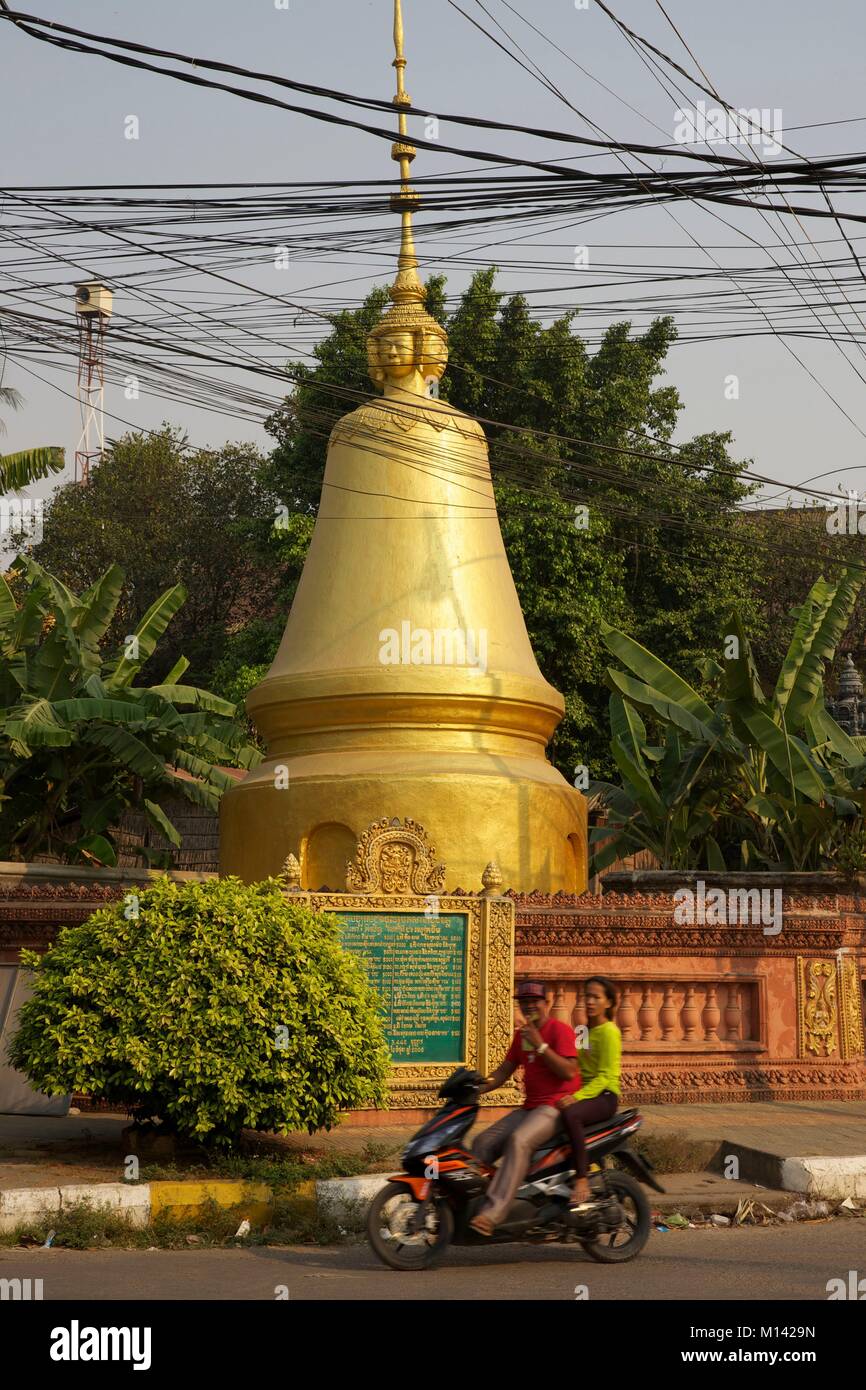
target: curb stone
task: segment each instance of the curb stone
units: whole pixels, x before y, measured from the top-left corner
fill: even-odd
[[[126,1217],[133,1227],[147,1227],[157,1215],[162,1214],[182,1219],[193,1217],[211,1201],[224,1208],[239,1208],[239,1218],[249,1219],[252,1228],[262,1228],[272,1218],[274,1203],[273,1190],[266,1184],[239,1180],[214,1180],[206,1182],[157,1182],[136,1184],[118,1183],[77,1184],[60,1187],[10,1189],[0,1190],[0,1233],[10,1233],[30,1221],[41,1221],[47,1217],[56,1217],[84,1203]]]
[[[785,1190],[831,1199],[866,1198],[866,1155],[858,1156],[834,1157],[819,1156],[787,1158],[781,1162],[781,1185]]]

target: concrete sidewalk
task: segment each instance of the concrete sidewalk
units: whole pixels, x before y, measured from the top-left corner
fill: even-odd
[[[690,1139],[720,1140],[713,1167],[718,1170],[729,1158],[737,1158],[739,1178],[772,1188],[830,1198],[866,1198],[866,1102],[806,1102],[716,1106],[689,1106],[686,1126]],[[678,1127],[674,1106],[646,1107],[647,1130],[657,1136],[676,1132]]]
[[[791,1103],[664,1105],[655,1104],[638,1107],[645,1120],[644,1133],[661,1136],[678,1134],[693,1140],[722,1142],[726,1140],[784,1158],[803,1153],[831,1157],[866,1154],[866,1102],[820,1102]],[[62,1117],[0,1115],[0,1150],[46,1144],[102,1145],[120,1141],[120,1131],[130,1123],[126,1115],[86,1112]],[[418,1124],[400,1124],[399,1111],[383,1111],[381,1126],[340,1126],[311,1136],[303,1131],[275,1141],[291,1149],[328,1149],[334,1147],[344,1152],[361,1153],[370,1144],[398,1149],[417,1131]],[[475,1134],[486,1126],[483,1114]]]
[[[728,1154],[739,1160],[739,1177],[752,1194],[759,1183],[763,1188],[836,1196],[866,1197],[866,1101],[695,1105],[649,1105],[640,1108],[645,1121],[644,1134],[660,1138],[677,1136],[715,1146],[714,1169],[720,1169]],[[58,1118],[0,1115],[0,1188],[50,1186],[65,1178],[83,1181],[116,1180],[120,1154],[120,1134],[129,1121],[125,1115],[87,1112]],[[419,1126],[399,1124],[399,1112],[382,1112],[382,1126],[338,1126],[329,1133],[298,1133],[279,1138],[267,1136],[269,1145],[282,1152],[363,1154],[371,1147],[368,1172],[383,1172],[395,1167],[400,1151]],[[708,1173],[667,1175],[664,1185],[676,1191],[687,1178],[689,1198],[696,1198],[705,1182],[721,1180]],[[724,1189],[729,1199],[734,1196],[733,1184],[726,1180]]]
[[[753,1104],[651,1105],[638,1107],[646,1122],[645,1131],[660,1135],[680,1132],[695,1140],[729,1141],[782,1158],[805,1154],[832,1157],[866,1154],[866,1102],[816,1102],[794,1103],[770,1102]]]

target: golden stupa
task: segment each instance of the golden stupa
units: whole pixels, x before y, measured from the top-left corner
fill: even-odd
[[[277,874],[291,853],[300,861],[303,888],[342,890],[358,838],[376,820],[407,817],[423,825],[447,874],[445,889],[478,890],[485,865],[495,860],[507,889],[581,892],[586,886],[586,802],[547,760],[544,750],[565,709],[563,699],[542,677],[533,654],[499,529],[484,432],[476,421],[429,394],[447,365],[447,335],[426,310],[411,231],[417,196],[408,183],[415,150],[406,140],[406,110],[399,109],[399,138],[391,150],[401,169],[401,191],[391,200],[402,216],[401,248],[390,308],[368,339],[369,375],[384,394],[341,418],[332,431],[314,535],[279,650],[268,673],[247,699],[247,711],[268,745],[266,759],[221,800],[221,871],[251,881]],[[405,90],[401,0],[395,0],[396,107],[411,105]]]

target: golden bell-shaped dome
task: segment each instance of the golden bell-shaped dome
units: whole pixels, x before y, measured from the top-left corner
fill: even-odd
[[[332,430],[316,527],[280,647],[269,673],[246,701],[249,714],[268,743],[267,759],[223,798],[221,868],[250,880],[277,872],[290,852],[300,857],[304,887],[341,889],[354,842],[369,824],[387,814],[423,822],[447,867],[448,886],[474,887],[490,858],[497,860],[508,888],[581,891],[586,882],[585,801],[546,760],[544,749],[563,712],[563,700],[541,675],[533,654],[500,533],[483,430],[467,415],[424,393],[434,359],[429,329],[393,326],[370,336],[372,375],[381,376],[385,396],[345,415]]]

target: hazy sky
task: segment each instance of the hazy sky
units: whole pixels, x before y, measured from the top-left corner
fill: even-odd
[[[5,187],[68,184],[386,177],[393,171],[386,144],[369,137],[39,44],[3,23],[0,109]],[[793,483],[836,466],[845,485],[865,487],[866,401],[863,383],[834,345],[795,338],[791,346],[855,422],[851,424],[776,339],[756,337],[678,345],[669,357],[669,374],[686,402],[677,438],[712,429],[733,429],[736,457],[753,459],[758,471]],[[811,157],[863,148],[866,122],[795,131],[793,127],[866,115],[862,94],[866,15],[863,0],[830,0],[822,6],[800,0],[671,0],[667,7],[717,89],[737,107],[781,108],[787,143]],[[149,0],[146,5],[99,0],[35,0],[37,13],[71,25],[389,100],[393,93],[390,0],[290,0],[286,11],[272,0]],[[579,108],[617,138],[655,143],[673,139],[674,104],[599,9],[577,10],[573,0],[484,0],[488,8]],[[490,43],[446,0],[404,0],[410,95],[417,106],[589,133],[577,116]],[[581,276],[573,266],[573,243],[586,243],[597,260],[684,264],[684,250],[640,251],[660,242],[687,249],[687,264],[713,268],[691,241],[728,248],[714,253],[729,266],[761,265],[772,233],[754,213],[722,207],[727,228],[701,208],[678,206],[679,227],[662,208],[624,210],[534,246],[522,228],[518,253],[537,264],[529,276],[513,270],[502,276],[503,289],[572,284],[557,302],[582,306]],[[3,379],[26,395],[26,409],[7,416],[6,450],[46,442],[64,444],[71,460],[78,433],[77,403],[55,387],[74,391],[74,380],[30,359],[30,366],[57,385],[43,384],[9,361]],[[130,403],[109,388],[105,407],[150,429],[167,417],[186,427],[193,441],[212,445],[233,437],[269,443],[260,426],[147,396]],[[614,0],[618,16],[679,60],[689,62],[653,0]],[[508,135],[442,126],[443,141],[556,158],[574,150]],[[279,287],[287,295],[338,277],[334,260],[293,265]],[[386,277],[381,262],[352,251],[344,272],[358,296]],[[514,10],[530,19],[576,62],[650,119],[635,114],[521,23]],[[56,266],[43,279],[54,283],[59,306],[77,278],[69,267]],[[418,154],[417,173],[457,168],[455,156]],[[804,226],[816,241],[839,235],[834,223],[806,218]],[[124,139],[124,119],[132,113],[140,119],[140,140]],[[740,377],[740,399],[725,399],[725,378]],[[478,241],[476,258],[496,260],[497,248]],[[463,9],[489,24],[476,0],[460,0]],[[435,248],[425,245],[422,220],[419,251],[435,264]],[[461,289],[467,273],[450,271],[449,288]],[[848,286],[849,299],[864,302],[862,282]],[[866,244],[856,223],[848,225],[859,252]],[[285,357],[292,357],[292,325],[286,320]],[[128,307],[121,291],[115,301],[116,322]],[[866,371],[857,349],[847,348],[859,371]],[[108,420],[107,434],[123,428]]]

